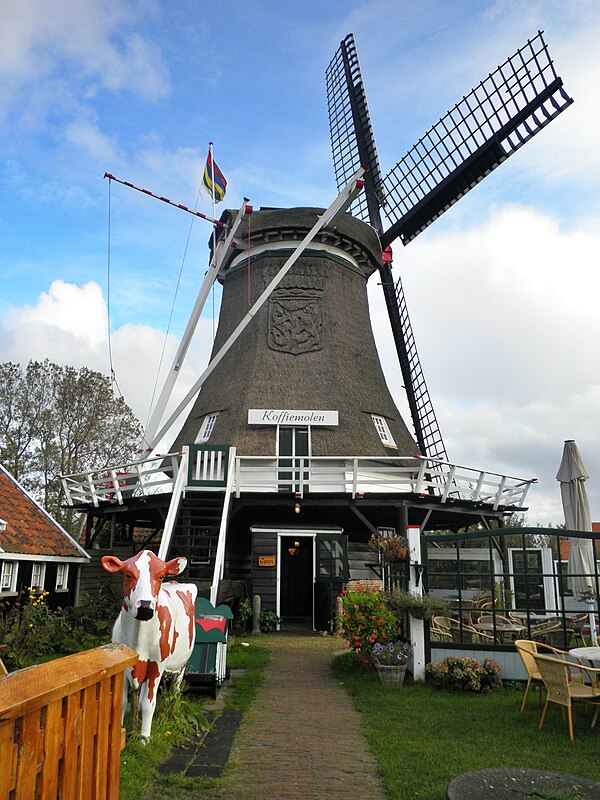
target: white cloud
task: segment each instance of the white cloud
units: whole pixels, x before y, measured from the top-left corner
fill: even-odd
[[[451,460],[472,466],[523,477],[539,476],[541,484],[530,492],[531,520],[559,523],[562,519],[555,475],[561,456],[563,439],[576,438],[592,478],[588,486],[595,518],[600,519],[600,374],[600,316],[597,312],[597,299],[600,294],[600,236],[579,231],[561,231],[554,218],[514,206],[495,210],[482,227],[435,237],[427,234],[396,255],[395,270],[400,271],[424,372]],[[396,397],[402,392],[400,374],[378,285],[369,287],[372,315],[382,361]]]
[[[108,374],[110,370],[107,328],[107,313],[106,304],[100,287],[92,281],[81,287],[58,280],[53,282],[49,290],[41,294],[35,306],[27,306],[9,311],[0,325],[0,361],[12,361],[26,364],[30,359],[41,360],[47,358],[56,363],[78,367],[84,366]],[[118,388],[140,421],[145,425],[154,390],[160,392],[165,375],[173,360],[178,343],[173,335],[165,336],[164,332],[148,325],[126,324],[114,331],[111,336],[113,363]],[[200,319],[196,337],[178,379],[168,410],[176,407],[206,366],[212,341],[210,320]],[[164,452],[178,431],[179,423],[158,447]],[[162,367],[157,378],[162,355]]]
[[[57,103],[61,105],[78,104],[72,89],[66,89],[66,79],[86,85],[85,94],[91,96],[99,89],[134,92],[147,100],[156,101],[168,92],[167,70],[157,49],[131,27],[152,10],[149,3],[125,3],[120,0],[54,0],[50,9],[46,0],[29,0],[25,3],[11,3],[10,11],[5,6],[0,34],[0,84],[5,88],[0,93],[0,119],[10,110],[20,109],[22,104],[29,111],[32,95],[28,93],[27,102],[23,103],[23,92],[31,86],[45,90],[32,96],[48,108]]]

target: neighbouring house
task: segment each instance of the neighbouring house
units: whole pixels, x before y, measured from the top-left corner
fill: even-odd
[[[89,555],[43,508],[10,474],[5,468],[0,465],[0,601],[14,602],[22,590],[29,587],[48,592],[47,601],[51,607],[73,605],[77,602],[80,568],[89,563]]]

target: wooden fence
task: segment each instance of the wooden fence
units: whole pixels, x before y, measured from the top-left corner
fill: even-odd
[[[124,744],[124,732],[121,727],[121,711],[124,670],[137,662],[137,653],[124,645],[117,644],[105,646],[12,673],[0,679],[0,800],[119,800],[120,752]]]

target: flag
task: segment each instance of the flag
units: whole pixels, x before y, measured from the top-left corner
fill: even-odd
[[[203,184],[217,204],[224,199],[226,191],[227,181],[212,157],[211,151],[209,150],[203,177]]]

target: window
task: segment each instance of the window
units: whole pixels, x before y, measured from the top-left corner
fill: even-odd
[[[56,584],[56,591],[65,591],[68,587],[68,583],[69,565],[60,563],[57,565]]]
[[[396,447],[396,444],[389,429],[387,422],[382,416],[372,415],[372,419],[381,441],[385,446],[392,447]]]
[[[38,562],[34,562],[32,566],[31,587],[34,589],[44,589],[45,567],[45,563]]]
[[[212,433],[218,416],[218,413],[219,412],[205,415],[197,440],[197,443],[202,443],[208,441]]]
[[[0,593],[12,593],[16,592],[16,586],[18,566],[16,562],[10,561],[2,561],[0,576]]]

